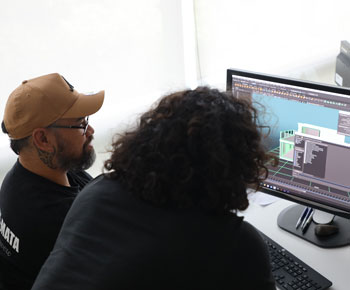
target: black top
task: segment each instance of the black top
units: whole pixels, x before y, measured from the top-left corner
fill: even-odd
[[[112,180],[100,175],[82,191],[74,202],[66,218],[54,249],[45,263],[38,276],[32,290],[79,289],[96,289],[100,290],[109,289],[237,289],[271,290],[275,288],[270,268],[268,253],[264,242],[253,226],[234,215],[222,217],[208,215],[198,210],[173,210],[155,207],[134,197],[123,189],[117,180]]]
[[[62,186],[31,172],[26,169],[17,161],[10,171],[7,174],[2,184],[0,191],[0,279],[7,289],[30,289],[42,265],[52,249],[66,214],[78,192],[92,179],[88,173],[84,172],[69,172],[68,177],[71,187]]]

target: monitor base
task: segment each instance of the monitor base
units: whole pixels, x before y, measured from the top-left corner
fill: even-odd
[[[335,216],[331,224],[339,227],[339,232],[328,236],[319,236],[315,235],[315,229],[316,223],[312,222],[304,234],[299,226],[296,230],[296,224],[305,206],[299,205],[292,205],[283,210],[279,215],[277,221],[279,227],[295,235],[316,245],[320,247],[327,248],[332,248],[345,246],[350,244],[350,220],[337,216]]]

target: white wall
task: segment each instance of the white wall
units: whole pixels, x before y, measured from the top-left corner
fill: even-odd
[[[105,147],[110,144],[112,134],[134,121],[138,115],[163,94],[187,87],[194,87],[199,83],[225,88],[226,68],[237,68],[333,83],[335,58],[339,51],[340,40],[349,39],[350,23],[348,0],[206,0],[13,0],[2,1],[0,11],[0,114],[1,118],[9,94],[22,80],[53,72],[59,72],[81,92],[106,89],[106,98],[102,109],[90,119],[95,129],[95,145],[99,159],[91,171],[95,175],[101,171],[102,161],[106,158]],[[0,133],[0,177],[12,164],[16,157],[9,148],[6,136]]]
[[[281,0],[195,0],[196,19],[198,36],[198,46],[201,76],[205,83],[215,84],[220,87],[224,87],[225,77],[225,69],[230,68],[238,68],[272,74],[277,74],[318,81],[333,83],[334,75],[335,60],[339,50],[341,40],[350,40],[350,18],[348,14],[350,6],[349,0],[295,0],[291,1]]]
[[[186,86],[183,44],[182,11],[181,1],[175,0],[30,0],[2,1],[0,11],[0,110],[1,120],[8,95],[20,84],[22,80],[53,72],[59,72],[80,92],[106,89],[105,102],[101,110],[89,119],[95,130],[95,146],[101,155],[106,144],[110,144],[110,137],[117,127],[126,125],[135,119],[137,113],[143,111],[163,94]],[[7,136],[1,133],[0,142],[0,171],[6,171],[16,157],[9,148]],[[100,169],[101,165],[97,163],[96,168]]]

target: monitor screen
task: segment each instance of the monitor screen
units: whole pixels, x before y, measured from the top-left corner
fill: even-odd
[[[270,132],[264,143],[270,153],[279,156],[279,163],[277,167],[268,164],[269,173],[267,178],[261,185],[261,191],[346,218],[350,218],[350,90],[345,88],[322,84],[233,69],[228,69],[227,74],[227,90],[233,91],[234,95],[240,98],[250,98],[259,112],[259,123],[270,126]]]

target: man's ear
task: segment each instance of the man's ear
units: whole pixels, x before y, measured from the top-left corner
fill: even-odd
[[[33,144],[39,149],[46,152],[53,152],[54,150],[53,144],[52,141],[52,137],[49,133],[48,129],[44,128],[36,128],[32,133]]]

